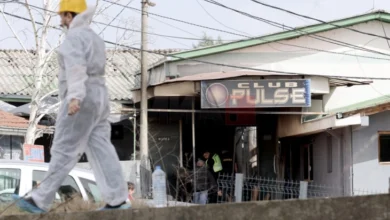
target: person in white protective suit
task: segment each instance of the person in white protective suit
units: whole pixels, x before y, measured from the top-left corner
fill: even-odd
[[[114,147],[110,141],[111,128],[107,119],[109,115],[109,99],[104,77],[106,57],[105,52],[105,43],[89,26],[95,11],[93,7],[87,7],[85,0],[61,0],[59,13],[62,21],[62,25],[68,29],[66,39],[58,50],[60,71],[59,76],[59,93],[62,103],[57,117],[55,137],[51,150],[51,159],[48,173],[38,188],[33,190],[29,198],[18,199],[17,205],[25,211],[33,213],[40,213],[48,211],[57,191],[70,171],[76,164],[85,151],[94,172],[97,184],[107,205],[99,210],[112,209],[125,209],[131,206],[126,204],[127,196],[127,186],[123,176],[119,160]]]

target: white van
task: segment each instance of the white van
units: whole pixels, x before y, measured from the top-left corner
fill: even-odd
[[[6,202],[12,201],[12,194],[16,194],[20,196],[23,196],[30,192],[32,188],[41,182],[44,178],[48,170],[48,164],[44,163],[35,163],[20,161],[0,160],[0,204]],[[96,202],[101,202],[102,198],[100,192],[97,187],[93,173],[91,171],[77,168],[74,168],[68,175],[56,194],[56,201],[63,202],[67,197],[72,195],[75,193],[79,193],[83,198],[85,200]]]

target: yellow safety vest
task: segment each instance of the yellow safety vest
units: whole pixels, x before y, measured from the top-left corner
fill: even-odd
[[[214,172],[218,172],[223,170],[222,164],[220,158],[217,154],[214,154],[212,158],[214,162],[213,169]],[[206,159],[206,165],[207,163],[208,159],[207,161]]]

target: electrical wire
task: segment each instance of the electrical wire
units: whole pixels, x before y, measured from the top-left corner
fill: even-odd
[[[226,9],[228,9],[243,15],[259,21],[263,22],[272,26],[280,28],[284,30],[286,28],[291,31],[293,31],[300,34],[304,34],[308,37],[312,38],[329,43],[358,50],[369,52],[386,56],[390,56],[390,54],[386,53],[385,53],[371,49],[369,49],[337,40],[312,33],[310,33],[301,29],[298,29],[282,24],[253,15],[224,5],[214,0],[203,0],[205,1],[212,4],[217,5]]]
[[[198,27],[215,31],[220,32],[221,32],[237,36],[246,37],[248,37],[244,35],[240,35],[236,33],[228,31],[215,28],[209,27],[202,25],[189,22],[178,19],[173,18],[166,16],[161,15],[149,12],[148,11],[148,15],[151,15],[163,18],[165,19],[174,20],[174,21],[184,23],[189,25]],[[113,2],[106,0],[101,0],[118,6],[119,6],[127,8],[133,10],[137,11],[142,12],[142,10],[132,7],[117,3],[118,2]]]
[[[357,56],[359,57],[373,59],[390,61],[390,58],[386,58],[376,57],[361,55],[350,54],[346,53],[329,51],[303,46],[295,45],[286,43],[278,42],[273,42],[279,44],[284,45],[311,50],[315,51],[328,53],[333,54],[343,55],[355,57]],[[27,21],[31,21],[30,19],[4,12],[6,14],[13,17],[20,18]],[[52,11],[36,6],[30,5],[29,3],[29,6],[37,9],[46,10],[50,12],[54,13],[56,12]],[[122,5],[118,3],[114,3],[123,7],[131,9],[135,9],[136,8],[129,7],[125,5]],[[244,36],[250,39],[254,39],[252,37],[239,34],[235,34],[238,36]],[[122,27],[116,26],[114,26],[117,28],[121,28],[124,30],[130,30]],[[52,26],[52,28],[60,30],[62,29],[55,27]],[[107,24],[100,22],[100,24],[104,25],[108,25]],[[264,44],[270,41],[264,40]],[[262,40],[261,36],[260,38],[255,39]],[[108,2],[110,1],[104,0],[102,0]],[[26,5],[26,2],[22,4]],[[37,24],[44,25],[40,23],[39,23]],[[196,39],[199,40],[203,40],[201,39]],[[197,38],[193,38],[194,40]],[[357,48],[353,48],[351,49],[355,49]],[[137,9],[139,12],[140,10]],[[158,14],[153,14],[156,15]],[[166,36],[168,35],[163,35]],[[340,45],[343,46],[345,45]]]
[[[200,60],[189,58],[184,58],[177,55],[160,53],[160,52],[148,50],[142,50],[138,48],[125,45],[105,40],[104,42],[108,44],[115,45],[126,48],[138,51],[143,51],[159,55],[166,57],[172,57],[177,59],[181,61],[184,60],[213,65],[227,67],[235,68],[244,70],[248,70],[265,72],[276,73],[292,75],[306,75],[311,76],[332,77],[336,78],[353,79],[367,79],[386,80],[390,80],[390,78],[382,77],[366,77],[346,76],[322,74],[313,74],[294,72],[273,70],[265,69],[248,67],[232,65],[212,62]],[[30,19],[26,18],[21,18],[24,20],[28,20],[26,21],[32,22]],[[43,25],[43,24],[39,22],[34,22],[37,24]],[[106,1],[108,0],[104,0],[102,1]]]
[[[300,14],[283,8],[268,4],[255,0],[251,0],[251,1],[264,6],[271,8],[288,13],[293,15],[307,19],[313,20],[321,23],[331,25],[335,27],[340,28],[346,29],[351,31],[365,35],[381,38],[385,39],[386,40],[390,40],[390,38],[386,36],[383,36],[371,33],[358,30],[348,27],[338,25],[331,22],[327,22],[316,18],[305,15]]]
[[[231,30],[247,35],[249,35],[249,34],[238,30],[230,27],[226,25],[218,20],[210,13],[206,9],[200,2],[201,1],[197,0],[196,1],[198,4],[203,10],[204,12],[205,10],[205,13],[215,21],[221,25]]]
[[[194,38],[177,36],[167,35],[149,32],[143,32],[145,33],[149,35],[151,35],[163,37],[178,39],[196,41],[200,41],[204,39],[199,38]],[[94,23],[106,26],[106,27],[110,27],[119,29],[127,31],[131,31],[135,32],[142,33],[142,31],[141,30],[131,29],[115,25],[109,24],[103,22],[93,21],[93,23]],[[52,11],[44,8],[29,4],[17,2],[14,3],[19,3],[24,5],[28,5],[28,6],[33,8],[38,9],[45,11],[47,11],[53,13],[57,13],[54,11]],[[17,18],[23,19],[24,20],[29,19],[23,17],[6,12],[4,12],[4,14]],[[229,42],[236,41],[234,40],[223,40],[221,41]],[[53,27],[55,26],[50,26],[51,28],[61,30],[61,28]],[[38,23],[38,24],[43,25],[42,23]]]
[[[282,71],[265,69],[248,67],[218,63],[200,60],[195,59],[191,58],[184,58],[177,55],[171,54],[163,54],[155,51],[147,50],[142,50],[138,48],[133,47],[121,44],[119,44],[105,40],[106,43],[111,44],[115,44],[122,47],[134,50],[143,51],[154,54],[157,54],[166,57],[170,57],[178,59],[180,61],[192,61],[200,63],[213,65],[217,66],[228,67],[244,70],[249,70],[263,72],[276,73],[290,75],[312,76],[327,77],[343,79],[359,79],[380,80],[390,80],[390,78],[388,77],[368,77],[346,76],[337,75],[323,74],[313,74],[296,72],[286,71]]]
[[[390,80],[390,78],[382,77],[367,77],[345,76],[336,75],[320,74],[312,74],[295,72],[283,71],[265,69],[255,68],[240,66],[225,64],[206,61],[189,58],[184,58],[177,55],[160,53],[155,51],[147,50],[143,50],[143,51],[159,55],[166,57],[171,57],[176,58],[181,61],[184,60],[213,65],[218,66],[228,67],[240,69],[245,70],[259,71],[263,72],[276,73],[291,75],[305,75],[310,76],[331,77],[343,79],[368,79],[373,80],[371,79],[382,80]],[[142,51],[141,49],[109,41],[105,40],[104,42],[108,44],[114,45],[130,49],[138,51]],[[22,19],[27,21],[32,22],[30,19],[24,18]],[[38,24],[43,25],[42,23],[38,22],[35,23]]]
[[[150,35],[153,35],[163,37],[178,39],[187,40],[197,40],[195,41],[204,40],[200,38],[182,37],[169,35],[157,34],[158,33],[143,32]],[[109,25],[105,23],[101,22],[93,21],[93,23],[94,23],[107,26],[114,28],[115,28],[127,31],[131,31],[135,32],[142,33],[142,31],[133,29],[126,28],[121,26],[113,25]],[[235,40],[225,40],[223,41],[230,42]]]
[[[182,23],[215,31],[231,34],[236,36],[245,37],[249,39],[262,40],[266,43],[271,41],[262,39],[265,37],[252,37],[245,35],[213,28],[181,20],[161,15],[153,13],[148,12],[148,14]],[[318,40],[353,49],[356,49],[368,52],[370,52],[387,56],[390,56],[390,54],[383,53],[354,45],[321,36],[315,35],[317,36],[312,36],[308,36]],[[345,53],[335,52],[297,45],[279,42],[274,42],[275,43],[305,49],[333,54],[337,54],[355,57],[358,56],[358,57],[374,59],[385,60],[390,60],[389,58],[374,57],[370,56],[361,55],[357,55]],[[252,18],[259,19],[264,22],[268,22],[268,24],[278,27],[283,29],[287,27],[293,31],[300,32],[294,28],[283,25],[275,22],[260,18],[232,8],[226,6],[219,3],[216,4],[220,6],[228,9],[233,10],[241,14],[243,14]],[[133,10],[138,11],[142,10],[132,7],[113,2],[107,0],[103,0],[103,1]],[[306,32],[300,31],[301,34],[305,34]],[[204,0],[210,3],[215,4],[214,2],[210,2],[206,0]]]

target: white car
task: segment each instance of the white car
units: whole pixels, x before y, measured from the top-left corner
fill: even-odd
[[[45,175],[48,170],[48,164],[44,163],[35,163],[20,161],[0,160],[0,203],[12,201],[12,194],[16,194],[20,196],[23,196],[31,192],[32,188],[44,180]],[[101,195],[97,187],[93,173],[91,171],[77,168],[74,168],[68,175],[56,194],[56,201],[64,201],[64,199],[77,193],[81,195],[83,199],[95,202],[101,202]]]

